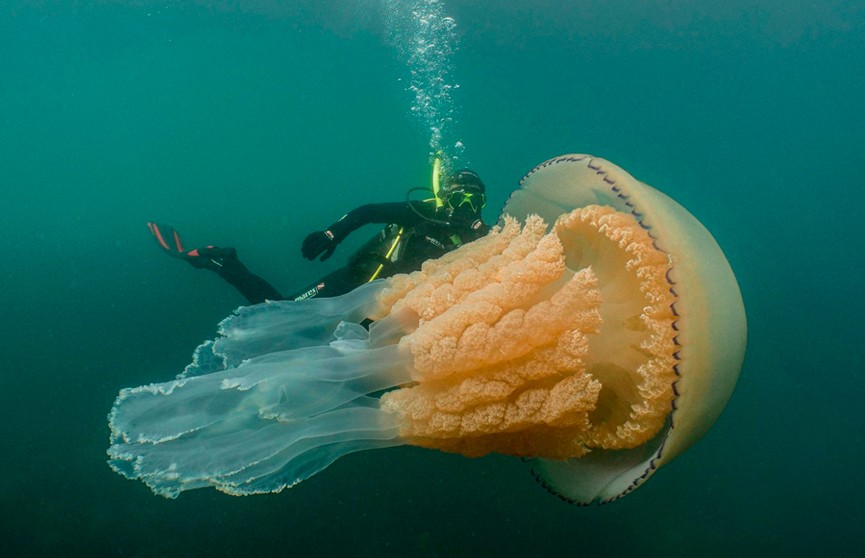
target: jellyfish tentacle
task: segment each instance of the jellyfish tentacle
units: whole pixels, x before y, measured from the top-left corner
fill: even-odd
[[[225,368],[201,375],[201,360],[192,372],[170,382],[121,391],[109,417],[112,439],[109,455],[111,468],[125,476],[142,480],[156,493],[175,498],[181,491],[209,485],[234,495],[282,491],[322,469],[341,456],[354,451],[402,444],[394,416],[379,409],[378,400],[366,394],[409,382],[409,355],[402,355],[397,344],[371,348],[367,332],[357,324],[346,324],[342,319],[358,319],[358,307],[372,308],[383,284],[369,285],[359,292],[328,300],[328,304],[262,305],[241,310],[235,318],[223,322],[223,336],[205,346],[215,363],[218,358]],[[267,352],[263,345],[278,336],[294,338],[302,348]],[[299,326],[296,319],[299,312],[308,314],[309,321]]]

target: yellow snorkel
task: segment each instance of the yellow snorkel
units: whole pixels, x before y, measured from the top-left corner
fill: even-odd
[[[434,195],[436,208],[438,209],[444,207],[444,202],[440,196],[441,155],[441,151],[435,155],[433,163],[432,180],[432,188]]]

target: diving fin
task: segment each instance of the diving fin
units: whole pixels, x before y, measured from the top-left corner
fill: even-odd
[[[159,246],[170,256],[185,260],[190,263],[193,267],[210,269],[214,271],[219,271],[227,264],[241,265],[237,259],[235,248],[221,248],[214,246],[208,246],[204,248],[188,250],[185,249],[180,235],[171,226],[148,221],[147,226]]]
[[[147,221],[147,225],[154,238],[162,249],[167,252],[170,256],[186,259],[188,255],[184,249],[182,241],[179,235],[171,226],[159,224]]]

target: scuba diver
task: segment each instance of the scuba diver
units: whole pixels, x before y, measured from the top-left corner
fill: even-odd
[[[234,248],[209,247],[186,250],[178,233],[169,226],[149,222],[148,227],[161,248],[173,257],[186,260],[194,267],[212,270],[233,286],[253,305],[268,300],[303,300],[314,297],[331,297],[344,294],[369,281],[418,270],[424,261],[433,259],[487,234],[489,227],[481,219],[481,211],[485,204],[485,187],[478,174],[468,169],[459,170],[445,179],[443,187],[439,187],[438,175],[440,162],[436,158],[433,176],[433,198],[421,201],[407,199],[413,191],[428,189],[417,188],[409,190],[406,201],[363,205],[349,212],[326,229],[310,233],[302,242],[301,253],[307,259],[324,261],[331,257],[339,244],[355,230],[367,224],[386,224],[384,228],[352,255],[346,265],[290,296],[283,296],[267,281],[251,272],[240,261]]]

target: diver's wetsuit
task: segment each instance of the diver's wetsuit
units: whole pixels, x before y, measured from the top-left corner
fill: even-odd
[[[348,264],[290,296],[284,297],[264,279],[251,273],[238,259],[227,260],[216,272],[241,292],[252,305],[268,300],[302,300],[314,297],[332,297],[346,293],[375,277],[382,278],[418,270],[424,261],[439,257],[463,244],[484,236],[490,229],[476,214],[471,219],[448,223],[432,221],[428,219],[441,220],[445,218],[437,214],[432,202],[411,201],[363,205],[353,210],[329,227],[336,245],[355,230],[367,224],[388,224],[385,228],[351,256]]]
[[[269,300],[283,300],[284,298],[275,288],[262,278],[250,272],[246,266],[236,258],[236,251],[231,249],[232,254],[228,257],[216,258],[210,258],[218,267],[207,267],[214,271],[227,282],[236,288],[252,305]]]

